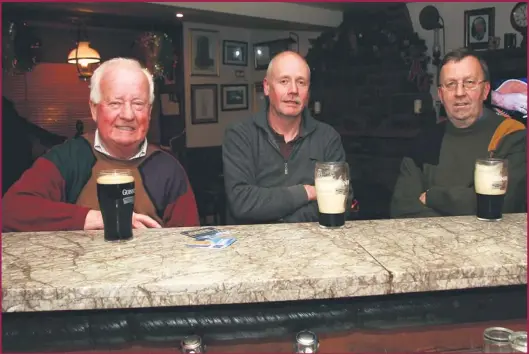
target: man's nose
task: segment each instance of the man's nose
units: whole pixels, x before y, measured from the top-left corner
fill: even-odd
[[[456,89],[455,91],[455,95],[458,96],[464,96],[466,93],[466,89],[465,91],[464,84],[462,83],[457,83]]]
[[[298,92],[298,88],[296,83],[294,82],[293,82],[289,85],[289,89],[288,91],[289,93],[293,93],[297,94]]]
[[[121,118],[129,120],[132,120],[134,117],[134,112],[131,103],[126,103],[124,104],[123,104],[121,112]]]

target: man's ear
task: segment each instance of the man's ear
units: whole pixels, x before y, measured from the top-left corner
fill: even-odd
[[[263,88],[265,96],[268,96],[269,94],[270,89],[268,80],[266,79],[268,78],[264,78],[263,83]]]
[[[483,101],[486,101],[491,89],[490,82],[488,82],[488,81],[484,83],[483,98],[482,96]]]
[[[91,101],[89,101],[89,104],[92,118],[97,124],[97,104],[95,104]]]
[[[444,105],[444,101],[443,92],[441,87],[438,87],[438,97],[441,103]]]

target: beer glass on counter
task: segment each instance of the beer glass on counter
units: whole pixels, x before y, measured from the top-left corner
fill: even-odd
[[[105,241],[124,241],[132,239],[133,235],[132,230],[132,219],[134,206],[135,190],[135,182],[134,177],[129,170],[103,170],[98,174],[97,181],[97,194],[104,225],[104,237]]]
[[[508,182],[508,164],[507,160],[492,158],[485,158],[476,160],[474,175],[474,180],[477,204],[477,217],[479,220],[492,221],[498,221],[502,219],[502,212],[505,194],[507,190]]]
[[[315,185],[319,214],[319,225],[324,228],[339,228],[344,226],[347,206],[347,200],[349,192],[349,165],[345,162],[317,162],[315,168]]]
[[[294,353],[317,353],[319,348],[319,342],[318,338],[316,334],[308,330],[304,330],[297,333],[295,339],[294,349]]]

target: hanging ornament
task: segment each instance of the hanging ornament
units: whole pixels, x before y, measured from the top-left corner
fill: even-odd
[[[139,47],[141,60],[142,60],[155,79],[159,79],[163,78],[172,80],[176,58],[173,46],[172,41],[168,35],[152,32],[145,32],[139,36],[135,43]]]

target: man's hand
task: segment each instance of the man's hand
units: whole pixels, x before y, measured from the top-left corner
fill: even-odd
[[[100,230],[104,229],[103,219],[100,211],[96,210],[90,210],[87,215],[85,221],[84,230]],[[147,215],[133,213],[132,221],[132,225],[134,229],[151,228],[161,228],[161,225]]]
[[[101,212],[97,210],[90,210],[87,214],[85,219],[84,230],[100,230],[104,228],[104,226]]]
[[[420,195],[419,200],[423,203],[421,204],[426,205],[426,192],[424,192]]]
[[[309,201],[313,201],[317,199],[315,187],[310,185],[304,185],[304,187],[306,191],[308,198]]]
[[[146,215],[142,214],[133,213],[132,222],[132,224],[133,228],[137,229],[148,228],[162,228],[162,226],[157,222],[153,219]]]

